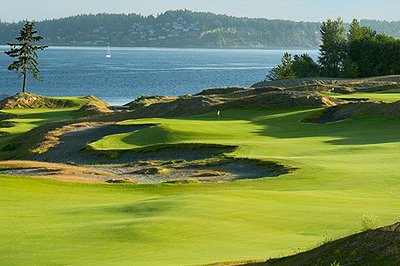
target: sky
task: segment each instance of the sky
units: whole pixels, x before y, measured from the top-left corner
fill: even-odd
[[[235,16],[239,16],[274,19],[285,19],[299,21],[321,21],[331,18],[341,17],[346,21],[350,21],[354,18],[363,19],[371,19],[395,21],[400,21],[400,0],[16,0],[0,0],[0,20],[10,22],[26,19],[39,21],[40,20],[64,17],[81,14],[96,13],[138,13],[146,15],[162,13],[168,10],[183,9],[187,9],[195,11],[207,11],[219,14],[226,14]]]

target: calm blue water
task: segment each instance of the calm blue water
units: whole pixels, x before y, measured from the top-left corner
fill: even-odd
[[[112,59],[105,58],[106,49],[94,48],[78,48],[54,47],[40,53],[40,66],[43,82],[38,82],[29,77],[28,84],[28,92],[51,96],[94,95],[112,104],[120,104],[128,102],[142,95],[179,95],[197,92],[205,88],[233,86],[249,86],[265,78],[268,71],[279,62],[285,51],[273,50],[225,50],[189,49],[112,48]],[[0,45],[0,94],[13,94],[19,91],[21,86],[21,80],[16,73],[7,71],[7,66],[12,61],[2,52],[9,48]],[[317,57],[317,51],[306,51],[313,57]],[[289,51],[294,54],[302,53],[305,51]]]

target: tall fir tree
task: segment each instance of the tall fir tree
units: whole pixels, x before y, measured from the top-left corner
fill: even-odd
[[[320,31],[321,35],[320,55],[319,60],[321,67],[322,75],[332,77],[338,77],[341,75],[343,64],[343,60],[346,54],[346,44],[345,27],[341,17],[336,20],[332,20],[330,19],[322,24]]]
[[[35,79],[40,80],[39,74],[38,61],[38,50],[44,50],[48,46],[39,46],[34,43],[41,42],[44,38],[42,36],[38,35],[35,29],[35,22],[27,22],[20,31],[20,36],[16,37],[17,43],[7,43],[12,48],[4,53],[13,58],[17,59],[8,66],[8,70],[12,71],[16,71],[19,75],[23,77],[22,93],[26,93],[27,76],[30,72]]]
[[[349,44],[350,43],[362,40],[367,38],[371,38],[375,36],[376,34],[377,33],[370,28],[371,27],[360,26],[360,24],[358,20],[357,19],[353,19],[352,23],[350,25],[349,30],[347,36]]]
[[[293,72],[292,61],[292,55],[286,52],[283,56],[280,64],[272,69],[268,76],[269,80],[278,80],[295,78],[295,73]]]

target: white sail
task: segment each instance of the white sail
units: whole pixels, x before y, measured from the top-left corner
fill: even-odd
[[[111,58],[112,57],[111,53],[110,46],[108,46],[107,55],[106,53],[106,58]]]

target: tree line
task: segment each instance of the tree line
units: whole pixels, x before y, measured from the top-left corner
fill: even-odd
[[[313,77],[323,76],[326,77],[339,77],[352,78],[376,76],[400,74],[400,40],[382,33],[378,33],[368,26],[361,26],[359,21],[354,19],[346,32],[345,23],[339,18],[336,20],[330,20],[323,22],[320,29],[321,43],[319,50],[320,54],[317,63],[307,54],[293,56],[289,53],[285,53],[279,65],[272,69],[268,77],[272,80],[283,79]]]
[[[65,18],[36,22],[37,28],[43,35],[48,45],[85,46],[106,46],[149,47],[234,48],[314,48],[318,46],[319,36],[318,32],[319,24],[310,22],[297,22],[282,20],[275,20],[248,18],[241,18],[204,12],[194,12],[187,10],[178,10],[174,11],[168,11],[157,16],[144,16],[136,14],[109,14],[81,15]],[[4,23],[0,24],[0,44],[5,44],[13,39],[25,22],[13,23]]]

